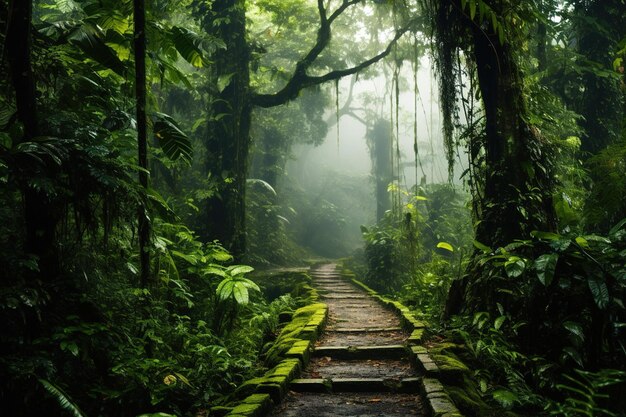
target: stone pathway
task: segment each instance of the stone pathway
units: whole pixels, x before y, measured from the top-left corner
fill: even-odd
[[[324,333],[316,346],[312,359],[300,378],[292,381],[289,393],[284,401],[274,409],[271,417],[319,417],[342,416],[375,417],[425,416],[424,406],[418,392],[419,381],[418,374],[408,358],[405,346],[407,335],[400,327],[400,319],[392,312],[386,309],[359,288],[341,278],[334,264],[328,264],[312,269],[313,286],[319,290],[322,300],[329,307],[329,320]]]

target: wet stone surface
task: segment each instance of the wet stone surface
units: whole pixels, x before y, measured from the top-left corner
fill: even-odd
[[[379,352],[368,353],[365,359],[339,359],[335,348],[385,346],[402,345],[409,335],[400,329],[400,320],[395,314],[385,308],[361,289],[349,282],[342,279],[333,264],[328,264],[312,270],[313,286],[319,290],[321,301],[327,304],[329,309],[329,317],[324,334],[316,344],[317,348],[329,348],[313,358],[300,377],[333,380],[350,379],[361,380],[361,385],[371,386],[372,380],[376,378],[393,381],[416,376],[416,372],[408,359],[382,359]],[[328,417],[333,416],[378,417],[423,416],[427,415],[421,399],[417,394],[400,394],[385,392],[362,393],[363,389],[352,392],[317,393],[313,392],[290,392],[282,404],[274,409],[271,416],[290,417]],[[333,384],[334,391],[347,391],[351,389],[334,389],[340,386],[346,387],[351,384]]]
[[[346,417],[350,416],[367,417],[378,417],[425,416],[420,399],[416,394],[362,393],[316,394],[308,393],[295,393],[291,392],[283,403],[273,411],[272,416],[291,417],[328,417],[337,416]]]
[[[367,332],[349,333],[330,331],[326,331],[318,343],[318,346],[337,346],[341,345],[350,346],[389,345],[403,344],[407,338],[406,334],[401,331],[377,331]]]
[[[313,358],[302,376],[304,378],[381,378],[390,379],[414,376],[415,372],[408,360],[378,360],[374,359],[364,360],[345,360],[335,359],[328,357],[322,357],[320,358]]]

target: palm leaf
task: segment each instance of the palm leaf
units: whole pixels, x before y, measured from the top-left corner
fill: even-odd
[[[157,113],[156,119],[153,130],[156,138],[165,155],[170,159],[175,160],[181,159],[190,164],[192,157],[192,147],[191,142],[187,135],[179,129],[174,120],[168,115],[161,113]]]
[[[103,36],[102,31],[91,25],[85,24],[75,30],[69,37],[69,42],[82,50],[86,55],[106,68],[110,69],[120,75],[124,75],[126,68],[113,49],[106,45]]]
[[[171,40],[179,54],[188,62],[195,67],[201,68],[199,67],[207,66],[208,62],[204,56],[203,50],[201,49],[202,39],[194,32],[185,28],[175,26],[171,28],[170,36]]]
[[[51,396],[55,398],[61,407],[75,417],[86,417],[84,413],[80,409],[77,404],[72,401],[69,397],[62,389],[46,380],[40,378],[39,381],[45,389]]]

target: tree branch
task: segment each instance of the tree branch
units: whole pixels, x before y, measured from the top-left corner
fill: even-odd
[[[327,45],[330,38],[330,28],[328,28],[328,38],[324,41],[320,36],[322,28],[318,32],[318,41],[306,57],[297,63],[295,72],[284,87],[279,91],[273,94],[259,94],[253,93],[251,97],[251,101],[253,105],[266,108],[281,105],[296,98],[302,89],[338,79],[359,72],[384,58],[391,53],[393,47],[397,42],[409,29],[412,22],[410,24],[396,31],[394,36],[387,46],[385,50],[371,58],[353,67],[340,70],[335,70],[321,76],[308,76],[307,70],[319,54]],[[345,0],[341,7],[354,4],[360,0]]]

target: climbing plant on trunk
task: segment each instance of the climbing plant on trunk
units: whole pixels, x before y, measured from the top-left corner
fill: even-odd
[[[468,138],[468,148],[478,162],[472,175],[480,175],[481,190],[475,196],[476,239],[482,247],[499,248],[518,239],[528,239],[532,230],[552,231],[556,228],[552,197],[554,186],[551,174],[550,145],[528,121],[528,112],[525,101],[523,79],[517,56],[520,30],[511,20],[522,19],[515,11],[527,6],[504,2],[476,0],[457,1],[426,1],[426,7],[431,12],[437,46],[436,59],[440,73],[442,107],[453,110],[444,113],[447,119],[444,123],[447,147],[456,146],[454,127],[459,91],[458,84],[461,61],[456,55],[462,52],[468,65],[475,67],[477,89],[482,101],[482,127]],[[458,296],[450,299],[450,312],[459,311],[471,299],[471,309],[484,310],[494,308],[496,300],[488,294],[495,294],[497,288],[482,288],[480,282],[480,266],[474,265],[478,268],[454,289]]]

